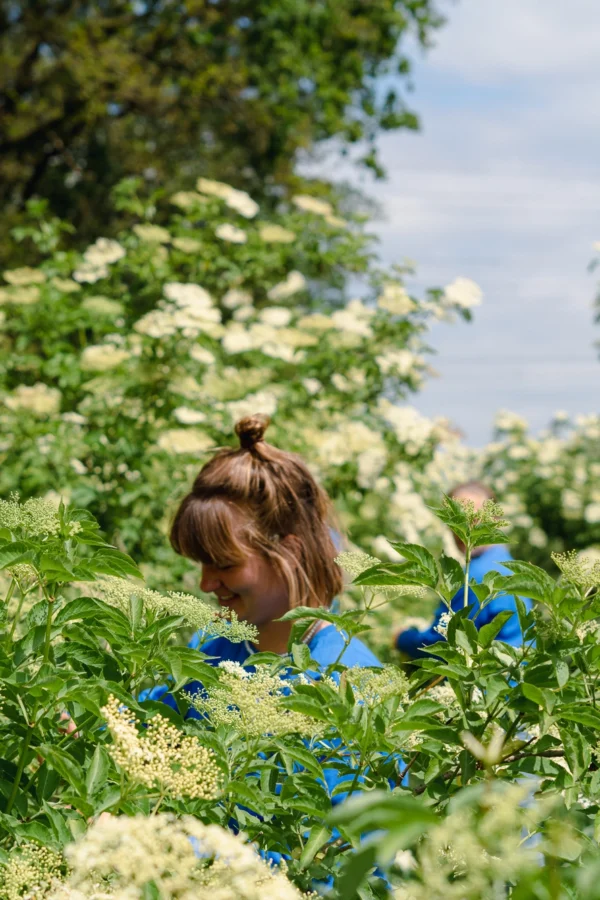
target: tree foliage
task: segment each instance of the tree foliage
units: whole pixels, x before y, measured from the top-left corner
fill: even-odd
[[[35,194],[49,199],[52,212],[75,223],[80,240],[107,226],[111,210],[105,201],[111,187],[124,176],[142,172],[173,190],[181,179],[200,174],[225,178],[256,193],[274,180],[290,179],[299,150],[310,150],[316,142],[336,137],[343,146],[360,142],[366,146],[365,161],[377,170],[374,142],[379,131],[418,125],[398,89],[411,70],[404,46],[410,33],[425,47],[442,22],[435,0],[308,0],[187,0],[183,2],[112,0],[101,3],[3,1],[0,5],[0,111],[0,176],[4,236],[26,200]],[[377,78],[384,73],[396,74],[395,86],[383,91]]]

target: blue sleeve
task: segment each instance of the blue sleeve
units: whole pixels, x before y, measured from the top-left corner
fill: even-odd
[[[412,658],[422,658],[429,655],[426,650],[420,648],[430,646],[444,639],[434,628],[439,621],[442,613],[449,611],[444,604],[440,604],[436,610],[432,624],[428,629],[423,630],[419,630],[415,628],[407,629],[399,634],[396,641],[396,647],[398,650]]]
[[[168,692],[169,688],[163,684],[154,688],[144,690],[139,694],[138,701],[142,702],[146,700],[161,701],[169,706],[178,713],[179,711],[175,698]]]

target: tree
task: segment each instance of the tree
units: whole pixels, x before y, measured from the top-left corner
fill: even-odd
[[[309,150],[317,142],[336,137],[343,145],[362,142],[367,148],[363,161],[378,171],[374,143],[379,130],[417,127],[417,120],[395,88],[382,92],[376,78],[383,74],[398,74],[405,84],[411,68],[402,43],[410,33],[425,47],[442,21],[433,0],[132,0],[93,2],[0,0],[0,108],[3,124],[0,133],[0,198],[5,211],[0,239],[19,219],[24,203],[35,194],[49,199],[52,212],[75,223],[80,240],[106,229],[110,208],[105,201],[110,188],[125,175],[142,173],[171,190],[197,173],[223,178],[256,194],[270,184],[291,179],[298,150]]]

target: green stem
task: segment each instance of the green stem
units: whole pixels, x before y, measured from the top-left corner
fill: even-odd
[[[49,597],[44,589],[44,593],[48,604],[45,634],[43,654],[43,662],[47,664],[49,655],[53,608],[54,598]]]
[[[10,631],[9,636],[12,641],[14,632],[20,618],[21,613],[25,598],[28,592],[22,592],[20,597],[15,615],[12,622]]]
[[[17,584],[16,579],[12,576],[11,582],[6,595],[4,602],[7,607],[11,599]]]
[[[469,571],[471,555],[471,548],[467,546],[466,549],[465,576],[464,585],[464,589],[463,606],[465,609],[468,605],[468,593]]]
[[[7,802],[5,812],[8,816],[12,808],[18,793],[19,786],[25,765],[27,755],[33,734],[33,727],[29,725],[28,730],[22,745],[17,765],[17,769],[10,796]]]

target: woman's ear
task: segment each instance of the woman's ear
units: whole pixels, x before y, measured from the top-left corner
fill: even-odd
[[[296,534],[288,534],[281,540],[281,544],[284,545],[287,550],[291,552],[294,557],[298,560],[301,560],[303,548],[302,540]]]

